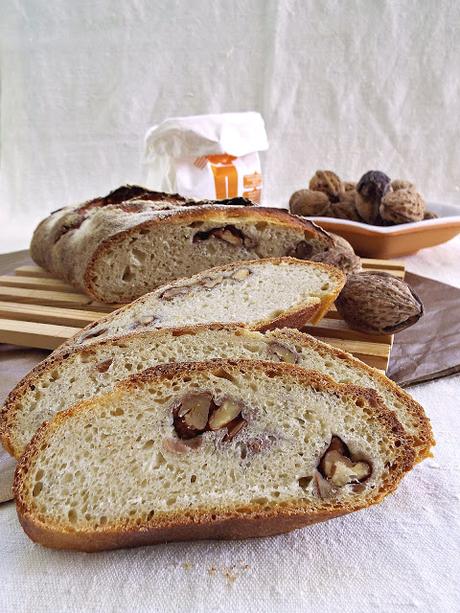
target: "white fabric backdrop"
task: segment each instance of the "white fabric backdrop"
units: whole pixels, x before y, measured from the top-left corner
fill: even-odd
[[[460,201],[460,156],[458,118],[460,43],[460,4],[454,0],[235,0],[226,3],[207,0],[47,0],[0,0],[1,72],[0,159],[0,252],[25,247],[35,223],[52,209],[105,192],[123,182],[142,180],[141,162],[144,133],[149,126],[169,116],[228,111],[257,110],[265,117],[271,145],[263,160],[266,180],[265,203],[285,205],[291,192],[302,186],[317,167],[332,167],[345,177],[355,178],[370,167],[385,170],[391,175],[412,178],[430,200]]]

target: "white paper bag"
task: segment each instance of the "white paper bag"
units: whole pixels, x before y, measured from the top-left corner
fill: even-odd
[[[262,116],[255,112],[245,112],[170,118],[151,128],[146,135],[145,160],[146,170],[146,186],[154,190],[179,193],[183,195],[201,199],[222,199],[243,196],[257,203],[261,201],[262,179],[259,152],[268,149],[268,141]]]

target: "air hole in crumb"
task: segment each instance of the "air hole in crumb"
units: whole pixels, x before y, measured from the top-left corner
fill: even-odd
[[[152,439],[150,439],[146,441],[143,446],[143,449],[148,449],[154,446],[154,440]]]
[[[260,497],[252,499],[252,502],[256,504],[261,505],[266,504],[268,501],[269,500],[265,497]]]
[[[401,446],[401,442],[400,440],[396,440],[394,444],[395,447],[399,448]]]
[[[156,511],[152,510],[148,513],[147,517],[147,521],[150,521],[153,517],[155,513],[155,512]]]
[[[190,481],[191,483],[195,483],[197,478],[196,475],[191,475]]]
[[[38,496],[41,492],[43,488],[43,483],[39,481],[35,485],[32,493],[34,497]]]
[[[307,477],[302,477],[298,479],[298,483],[301,488],[305,490],[308,486],[312,480],[312,476],[305,476]]]
[[[101,516],[100,521],[99,519],[99,524],[102,526],[106,524],[107,522],[107,517],[105,516]]]
[[[236,383],[235,378],[229,373],[223,369],[219,369],[213,373],[215,377],[227,380],[231,382]]]
[[[330,288],[330,284],[329,283],[325,283],[321,286],[321,290],[323,290],[324,291],[329,289]]]
[[[365,403],[363,399],[359,398],[355,401],[356,406],[363,408],[365,405]]]
[[[35,480],[37,481],[40,481],[44,475],[44,471],[41,469],[39,469],[36,474],[35,476]]]
[[[75,510],[71,509],[68,513],[68,518],[69,522],[73,524],[76,523],[77,519],[77,514]]]
[[[119,408],[115,409],[116,410],[111,411],[111,415],[115,416],[119,416],[124,415],[124,413],[123,409]]]

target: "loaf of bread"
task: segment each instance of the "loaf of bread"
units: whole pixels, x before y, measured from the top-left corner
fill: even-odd
[[[112,392],[78,404],[41,427],[19,462],[15,477],[14,491],[20,523],[33,540],[49,547],[93,551],[193,539],[242,538],[277,534],[355,511],[379,502],[395,488],[414,462],[414,451],[394,413],[387,409],[374,391],[335,383],[328,377],[288,364],[240,360],[217,360],[213,362],[168,365],[146,370],[119,384]]]
[[[308,321],[317,322],[323,317],[344,285],[345,275],[339,270],[329,265],[290,258],[273,258],[233,263],[211,269],[188,278],[180,279],[158,289],[115,311],[83,329],[61,346],[65,347],[93,342],[97,339],[107,338],[147,329],[177,327],[203,323],[236,323],[260,330],[283,327],[300,327]]]
[[[111,391],[117,383],[133,374],[161,364],[175,362],[207,361],[218,358],[238,358],[290,363],[329,375],[338,383],[345,382],[376,390],[389,410],[394,411],[417,451],[417,460],[421,460],[429,454],[430,446],[434,443],[429,422],[421,406],[404,391],[378,371],[369,367],[354,357],[296,330],[283,329],[262,333],[238,327],[213,324],[190,327],[132,333],[127,337],[102,340],[87,346],[79,346],[55,353],[30,372],[13,390],[5,401],[0,427],[2,444],[18,459],[38,427],[57,412],[64,410],[76,403]]]
[[[114,303],[127,303],[159,286],[181,277],[190,276],[205,269],[235,261],[284,256],[288,255],[306,259],[331,247],[333,242],[329,235],[309,221],[298,218],[281,209],[244,206],[248,201],[241,199],[213,203],[189,201],[177,195],[148,192],[137,186],[128,186],[119,189],[104,198],[98,198],[77,207],[67,207],[57,210],[39,224],[32,238],[31,255],[36,263],[101,302]]]

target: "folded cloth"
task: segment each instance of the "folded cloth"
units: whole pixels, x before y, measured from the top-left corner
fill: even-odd
[[[419,296],[424,304],[425,310],[424,316],[413,326],[401,332],[396,334],[391,354],[389,367],[387,371],[387,376],[404,387],[415,384],[436,379],[460,372],[460,289],[440,282],[411,273],[407,273],[405,279]]]

